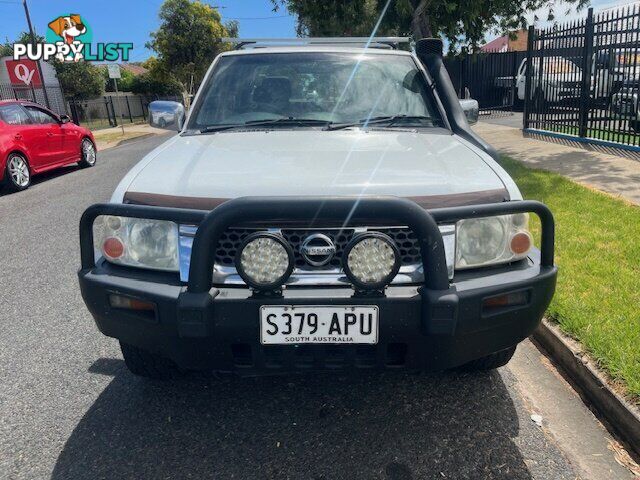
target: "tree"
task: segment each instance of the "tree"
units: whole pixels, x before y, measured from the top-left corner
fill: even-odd
[[[237,36],[237,24],[232,22],[222,25],[221,17],[217,9],[198,1],[188,0],[165,0],[160,9],[159,15],[161,22],[159,29],[151,34],[151,41],[145,45],[157,53],[159,61],[167,71],[171,71],[182,86],[182,91],[189,92],[192,86],[196,86],[200,83],[210,64],[217,54],[229,48],[219,40],[223,37]]]
[[[54,59],[53,64],[56,70],[57,76],[66,97],[82,100],[93,98],[104,94],[104,77],[102,72],[102,68],[85,61],[73,62],[61,62]]]
[[[122,92],[130,92],[131,90],[135,75],[129,71],[122,68],[120,70],[121,74],[121,78],[117,80],[118,86],[118,90]],[[104,81],[105,86],[104,87],[105,92],[115,92],[115,89],[113,79],[109,78],[108,70],[105,65],[102,69],[102,73]]]
[[[174,96],[182,94],[183,90],[182,85],[165,67],[157,58],[152,56],[141,65],[148,70],[144,74],[133,77],[131,84],[131,92],[138,94],[157,96]]]
[[[276,11],[283,6],[298,17],[297,32],[300,36],[367,36],[373,33],[376,24],[381,17],[381,21],[375,35],[412,35],[416,39],[441,35],[449,41],[451,48],[458,44],[474,46],[480,43],[488,32],[503,32],[527,27],[525,13],[542,8],[548,8],[552,18],[554,6],[561,0],[526,0],[522,1],[506,0],[322,0],[271,0]],[[567,0],[581,10],[589,0]]]
[[[177,96],[182,94],[182,84],[173,78],[161,79],[155,78],[148,71],[147,73],[134,77],[131,88],[132,93],[144,95],[150,95],[159,97],[170,96]]]
[[[20,43],[24,44],[31,43],[31,36],[29,32],[22,32],[14,42],[10,42],[8,38],[5,38],[5,43],[0,45],[0,57],[7,56],[13,56],[13,43]],[[45,42],[45,38],[39,35],[36,35],[36,43],[41,43]]]

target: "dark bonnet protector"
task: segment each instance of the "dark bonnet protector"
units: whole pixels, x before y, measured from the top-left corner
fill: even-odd
[[[505,189],[493,189],[482,191],[443,195],[419,196],[411,196],[406,198],[416,203],[425,209],[429,209],[483,204],[498,203],[510,200],[509,192]],[[180,196],[139,192],[126,192],[123,199],[124,204],[193,209],[200,210],[211,210],[231,199],[225,198]]]

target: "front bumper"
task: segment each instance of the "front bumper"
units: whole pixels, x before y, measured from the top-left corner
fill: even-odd
[[[213,288],[210,282],[217,234],[258,206],[268,204],[263,213],[251,212],[250,217],[281,218],[282,211],[262,198],[259,204],[243,199],[227,203],[201,219],[192,257],[192,266],[187,287],[171,274],[134,270],[94,261],[91,225],[98,214],[166,218],[205,215],[199,212],[120,205],[91,206],[81,221],[81,239],[83,266],[79,273],[82,295],[101,332],[124,342],[166,356],[185,369],[210,369],[255,375],[294,371],[351,368],[404,368],[424,370],[440,370],[454,367],[512,346],[529,336],[538,324],[554,293],[557,271],[553,263],[553,220],[547,208],[536,202],[517,202],[437,210],[428,213],[410,201],[385,198],[359,200],[357,208],[367,217],[381,211],[393,214],[411,227],[421,240],[425,277],[424,286],[389,286],[381,296],[359,296],[350,288],[305,287],[285,289],[281,295],[257,295],[245,288]],[[542,218],[542,252],[516,264],[479,271],[460,273],[449,283],[441,240],[436,222],[468,217],[515,213],[532,210]],[[379,343],[375,345],[309,345],[265,346],[260,344],[259,310],[262,305],[376,305],[379,309]],[[111,308],[109,300],[112,293],[155,303],[154,311],[139,311]],[[526,302],[512,307],[484,307],[483,302],[487,297],[525,291]],[[326,215],[344,218],[344,213],[353,209],[353,201],[344,199],[323,200],[332,209]],[[289,213],[302,219],[306,207]],[[312,201],[308,204],[314,211],[320,204]]]

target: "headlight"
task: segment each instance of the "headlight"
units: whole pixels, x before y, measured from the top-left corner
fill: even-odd
[[[354,285],[362,289],[373,290],[384,288],[395,276],[398,272],[400,267],[400,256],[397,248],[392,239],[385,234],[372,232],[356,236],[345,250],[343,256],[343,265],[346,274]]]
[[[478,267],[493,264],[505,263],[526,257],[532,246],[532,239],[528,229],[528,214],[523,214],[510,215],[460,220],[456,226],[456,268],[460,269]]]
[[[247,237],[237,253],[235,262],[238,273],[248,285],[259,290],[271,290],[279,288],[288,278],[293,270],[294,264],[294,258],[292,249],[281,236],[275,234],[263,232],[258,232]]]
[[[111,263],[142,268],[170,271],[178,271],[179,267],[178,254],[178,227],[175,222],[112,216],[100,216],[94,223],[94,240],[96,249]]]

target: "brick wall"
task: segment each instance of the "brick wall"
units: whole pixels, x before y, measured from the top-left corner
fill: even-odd
[[[508,45],[508,49],[512,51],[526,51],[527,47],[528,31],[525,29],[515,32],[516,36],[515,40],[509,39]]]

